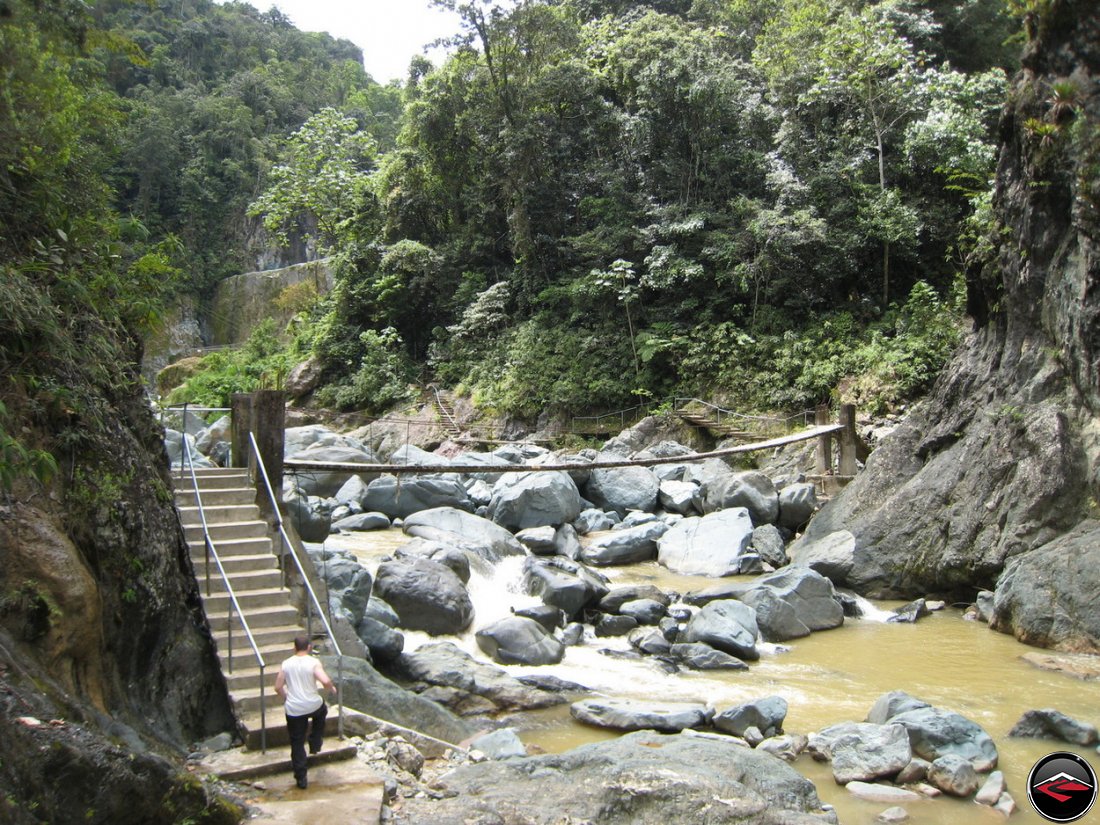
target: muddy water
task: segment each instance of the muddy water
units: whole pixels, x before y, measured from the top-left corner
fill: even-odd
[[[937,706],[956,711],[980,724],[997,742],[1001,766],[1019,809],[1012,822],[1039,823],[1044,821],[1031,809],[1026,796],[1026,777],[1035,760],[1055,750],[1075,750],[1100,769],[1098,752],[1045,740],[1009,739],[1006,734],[1024,711],[1033,708],[1056,708],[1076,718],[1100,724],[1100,684],[1038,669],[1018,658],[1032,649],[981,624],[964,620],[959,610],[948,609],[913,624],[889,624],[871,619],[849,620],[843,627],[778,646],[765,646],[762,658],[747,671],[717,675],[694,673],[668,674],[651,662],[626,660],[606,655],[600,650],[628,650],[625,640],[587,638],[585,645],[569,649],[561,665],[542,668],[507,668],[511,673],[551,673],[607,695],[629,698],[708,702],[720,710],[750,699],[777,693],[789,702],[786,731],[808,733],[838,722],[863,720],[877,696],[898,688]],[[585,743],[613,737],[613,733],[573,723],[565,707],[534,713],[512,721],[527,743],[549,752],[559,752]],[[519,560],[510,560],[487,577],[475,575],[471,587],[480,626],[534,600],[518,592]],[[836,807],[842,823],[869,823],[888,805],[858,801],[834,783],[829,768],[802,756],[794,766],[816,784],[821,798]],[[939,798],[906,805],[914,825],[997,824],[1001,815],[968,801]],[[706,586],[710,580],[672,575],[654,563],[602,570],[616,585],[649,582],[670,591],[684,592]],[[407,540],[396,531],[333,539],[354,552],[372,569],[380,556]],[[453,641],[482,660],[471,634]],[[407,634],[407,650],[429,639],[419,634]],[[1096,808],[1083,821],[1100,822]]]

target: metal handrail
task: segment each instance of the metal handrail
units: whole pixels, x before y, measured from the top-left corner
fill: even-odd
[[[802,419],[805,425],[808,416],[814,416],[814,410],[804,410],[786,417],[753,415],[729,410],[713,403],[697,398],[675,397],[672,405],[678,409],[682,409],[691,403],[716,411],[720,423],[723,415],[742,420],[760,422],[768,424],[786,424],[798,418]]]
[[[342,694],[343,690],[343,654],[302,564],[286,531],[280,508],[276,498],[261,454],[253,432],[249,431],[250,447],[270,501],[277,531],[296,567],[309,597],[307,604],[307,633],[312,639],[312,608],[316,608],[318,617],[323,625],[326,634],[338,658],[337,694],[338,708],[338,731],[342,739],[344,735],[344,720]],[[284,567],[284,580],[286,572]]]
[[[266,726],[265,663],[245,616],[220,559],[210,534],[189,444],[185,433],[181,433],[183,450],[182,449],[181,478],[185,467],[189,469],[203,533],[205,555],[204,559],[206,595],[210,596],[210,558],[213,557],[229,598],[230,606],[227,617],[227,656],[229,674],[233,673],[232,632],[234,612],[239,620],[259,666],[260,681],[261,752],[266,752]]]

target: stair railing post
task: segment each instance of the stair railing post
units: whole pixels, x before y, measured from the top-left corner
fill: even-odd
[[[343,689],[343,657],[341,653],[338,657],[338,676],[337,685],[338,707],[338,735],[340,739],[344,739],[344,724],[343,701],[342,695]]]
[[[265,663],[261,657],[260,664],[260,696],[261,736],[261,752],[266,754],[266,692]]]

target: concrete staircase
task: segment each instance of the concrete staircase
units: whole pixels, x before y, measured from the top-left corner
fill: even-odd
[[[676,414],[687,423],[693,426],[705,429],[718,436],[746,439],[754,438],[754,434],[739,426],[735,426],[729,422],[721,422],[707,414],[690,409],[683,408],[676,410]]]
[[[290,593],[283,584],[267,521],[262,519],[256,502],[256,491],[244,469],[195,469],[209,533],[265,664],[262,685],[260,667],[238,616],[232,614],[229,596],[213,558],[209,563],[209,589],[201,518],[189,477],[177,482],[175,497],[203,599],[204,608],[213,633],[231,697],[248,748],[260,748],[261,730],[266,729],[268,747],[287,743],[281,702],[272,690],[279,663],[292,653],[292,639],[304,631],[298,611],[293,607]],[[261,725],[260,696],[266,690],[266,725]]]
[[[443,398],[440,393],[437,391],[432,394],[435,408],[444,430],[451,439],[456,439],[463,433],[456,421],[454,409],[450,402]]]

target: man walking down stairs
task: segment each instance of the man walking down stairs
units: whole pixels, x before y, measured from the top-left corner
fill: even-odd
[[[305,822],[306,808],[316,811],[307,821],[329,821],[335,810],[354,815],[354,821],[379,822],[382,797],[380,780],[356,760],[355,746],[337,747],[307,758],[308,766],[320,766],[314,773],[314,787],[308,794],[294,787],[293,770],[285,748],[289,740],[283,708],[273,689],[279,666],[293,640],[300,636],[309,641],[288,589],[284,586],[268,522],[262,518],[256,502],[257,492],[245,469],[196,469],[197,494],[188,471],[182,479],[176,475],[176,503],[187,539],[204,606],[246,747],[219,754],[214,772],[227,781],[247,781],[262,778],[271,795],[258,806],[273,815],[264,822]],[[251,634],[251,641],[231,602],[226,580],[233,591]],[[203,522],[222,566],[207,553]],[[260,754],[262,743],[269,750]]]

